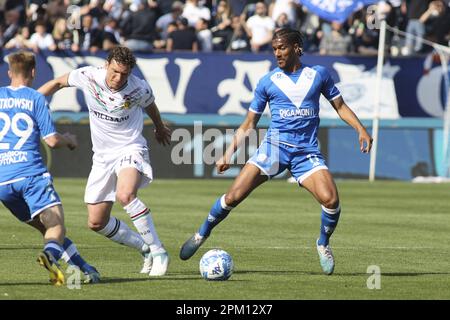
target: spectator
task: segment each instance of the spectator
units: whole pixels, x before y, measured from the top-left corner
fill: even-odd
[[[198,42],[197,37],[194,30],[190,27],[187,19],[182,17],[177,23],[178,29],[170,33],[168,37],[166,49],[167,52],[178,51],[187,51],[198,52]]]
[[[56,50],[56,46],[53,38],[46,30],[46,23],[44,22],[37,22],[35,26],[35,33],[32,34],[29,41],[30,45],[34,52],[38,52],[41,50],[47,50],[54,51]]]
[[[55,42],[57,49],[64,50],[69,50],[71,49],[72,41],[71,42],[72,35],[67,28],[66,23],[66,19],[64,18],[58,18],[55,22],[54,27],[52,32],[52,36]],[[69,33],[70,37],[67,37]]]
[[[208,21],[202,18],[200,18],[197,22],[196,27],[197,37],[199,45],[200,51],[203,52],[211,52],[213,47],[212,40],[212,34],[211,30],[208,29]]]
[[[106,0],[103,6],[103,9],[107,12],[109,17],[112,18],[117,21],[121,19],[122,15],[124,9],[123,0]]]
[[[323,36],[323,32],[321,29],[321,22],[319,17],[306,9],[306,7],[302,7],[300,11],[301,16],[299,18],[301,22],[300,27],[300,31],[304,37],[304,51],[313,52],[317,51],[320,44],[321,39]]]
[[[91,0],[89,6],[89,10],[88,14],[93,18],[94,27],[99,27],[102,23],[104,18],[108,17],[108,13],[104,8],[104,6],[105,0]]]
[[[0,33],[0,47],[3,47],[9,40],[13,39],[20,28],[21,27],[20,22],[20,11],[16,9],[12,9],[5,12],[5,23],[6,27],[2,33]]]
[[[62,17],[66,17],[67,13],[68,4],[67,1],[63,0],[49,0],[47,5],[45,9],[46,13],[46,17],[45,18],[52,24],[54,24],[58,19]],[[35,20],[38,19],[42,19],[42,17],[36,17]]]
[[[101,30],[93,26],[93,17],[88,14],[82,17],[82,29],[74,29],[74,42],[71,49],[75,52],[84,51],[89,51],[93,54],[102,48],[103,40],[103,34]]]
[[[108,17],[104,22],[105,24],[103,32],[103,44],[102,46],[103,50],[108,51],[120,44],[121,40],[120,33],[118,29],[118,25],[116,20],[111,17]]]
[[[169,13],[165,14],[158,18],[156,22],[156,29],[159,34],[161,40],[166,41],[168,36],[168,30],[167,30],[170,23],[175,22],[176,22],[181,15],[183,11],[184,4],[180,1],[174,1],[172,4],[171,10]]]
[[[152,42],[156,39],[156,25],[157,15],[155,9],[148,6],[146,0],[132,0],[135,6],[134,10],[124,23],[122,28],[123,34],[126,40],[125,45],[133,51],[151,52],[153,48]]]
[[[212,22],[213,27],[211,29],[213,36],[213,44],[214,50],[225,50],[233,33],[233,30],[231,26],[231,10],[229,5],[226,0],[220,0],[217,6],[216,11],[213,17]]]
[[[186,3],[183,10],[182,16],[188,20],[189,26],[194,27],[199,19],[202,18],[208,21],[212,20],[211,19],[211,14],[210,9],[201,5],[200,5],[198,0],[186,0]]]
[[[272,50],[271,44],[273,33],[275,27],[274,22],[267,14],[267,6],[263,1],[256,3],[255,9],[255,13],[253,16],[249,17],[246,23],[246,31],[250,39],[251,48],[253,52],[257,52],[268,51]]]
[[[422,49],[423,44],[421,39],[425,33],[425,27],[423,23],[420,19],[427,10],[429,6],[430,0],[405,0],[402,4],[402,10],[407,12],[408,21],[406,31],[408,34],[406,38],[405,45],[402,49],[402,55],[409,55],[413,53],[419,53]],[[412,37],[414,36],[418,38]]]
[[[292,27],[289,21],[287,14],[283,12],[283,13],[280,14],[275,21],[275,28],[278,29]]]
[[[325,55],[325,54],[332,55],[344,55],[350,53],[352,48],[352,40],[350,36],[343,30],[343,24],[336,22],[332,22],[331,26],[332,30],[329,34],[325,34],[320,43],[320,54]]]
[[[361,10],[362,18],[358,19],[354,22],[356,25],[354,29],[354,44],[356,52],[365,55],[376,55],[378,51],[378,47],[379,35],[378,29],[374,28],[368,28],[369,23],[373,23],[375,17],[375,13],[369,14],[366,10]]]
[[[294,27],[296,26],[297,18],[297,5],[294,0],[272,0],[269,9],[269,15],[273,21],[277,21],[281,14],[285,14],[288,21],[287,26]]]
[[[425,37],[430,40],[437,43],[441,44],[445,44],[445,35],[449,32],[450,18],[450,8],[444,4],[444,2],[440,0],[435,0],[430,3],[428,8],[426,12],[421,16],[420,21],[424,24],[425,28]]]
[[[244,26],[245,22],[242,22],[242,18],[238,16],[234,16],[232,19],[233,34],[231,38],[228,46],[226,50],[228,52],[250,52],[251,50],[249,39],[245,30]]]
[[[10,39],[5,45],[5,49],[26,49],[31,48],[29,41],[30,35],[29,29],[27,26],[23,26],[25,27],[20,28],[18,33],[16,34],[14,38]]]

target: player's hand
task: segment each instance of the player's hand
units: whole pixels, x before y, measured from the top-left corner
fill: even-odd
[[[67,147],[71,150],[73,150],[77,148],[78,146],[77,138],[76,135],[67,132],[62,135],[67,141]]]
[[[155,137],[158,143],[164,145],[162,146],[170,145],[171,137],[171,130],[166,126],[164,125],[161,127],[154,129]]]
[[[372,147],[373,140],[366,130],[362,130],[364,131],[360,132],[359,137],[360,148],[361,152],[365,153],[369,153]]]
[[[229,161],[227,161],[223,158],[222,158],[216,162],[216,167],[218,174],[222,174],[227,170],[231,167],[230,166]]]

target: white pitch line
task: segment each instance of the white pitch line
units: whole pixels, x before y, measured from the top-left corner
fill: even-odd
[[[437,249],[442,250],[442,247],[412,247],[400,246],[378,247],[348,247],[332,246],[332,249],[365,250],[371,250],[375,249],[384,250],[418,250]],[[235,246],[232,248],[239,249],[271,249],[294,250],[304,250],[315,249],[315,246],[302,246],[298,247],[292,246],[251,246],[253,247],[247,246]],[[204,248],[213,249],[219,247],[217,246],[208,246]]]

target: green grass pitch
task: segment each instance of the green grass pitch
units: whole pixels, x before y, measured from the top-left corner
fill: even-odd
[[[157,180],[139,193],[139,197],[151,208],[157,230],[171,257],[168,275],[160,278],[151,278],[138,273],[142,265],[142,259],[136,251],[116,244],[87,229],[87,214],[83,203],[84,179],[55,179],[55,185],[63,201],[68,235],[76,244],[82,255],[99,269],[103,278],[102,284],[84,285],[79,289],[51,286],[48,282],[48,274],[35,262],[43,241],[38,232],[19,222],[1,205],[0,210],[0,299],[163,299],[167,300],[190,299],[268,299],[272,300],[329,299],[450,299],[450,186],[446,184],[415,184],[400,182],[337,181],[343,210],[340,221],[331,242],[336,261],[335,273],[331,276],[322,275],[315,247],[320,221],[320,207],[308,192],[284,181],[270,181],[259,188],[220,225],[195,256],[187,261],[181,261],[178,256],[180,246],[201,224],[214,200],[228,189],[231,180]],[[200,277],[198,266],[201,255],[211,248],[222,248],[232,255],[235,265],[234,274],[227,282],[207,282]],[[380,289],[368,289],[366,282],[373,283],[368,266],[378,266],[380,270]],[[130,219],[117,204],[113,213],[131,226]]]

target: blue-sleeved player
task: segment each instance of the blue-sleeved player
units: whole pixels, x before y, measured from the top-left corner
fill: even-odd
[[[302,37],[298,31],[286,28],[278,30],[273,36],[272,45],[278,66],[262,78],[255,89],[254,97],[245,120],[239,127],[232,143],[223,156],[216,164],[218,172],[222,173],[230,167],[231,158],[249,131],[255,128],[268,102],[271,114],[271,124],[266,136],[256,152],[248,161],[226,194],[218,198],[212,207],[208,216],[198,231],[184,243],[180,251],[180,258],[185,261],[192,256],[210,235],[212,229],[221,221],[259,185],[287,169],[302,187],[309,191],[321,205],[321,219],[320,236],[315,242],[324,274],[332,274],[334,270],[334,258],[329,243],[329,239],[337,225],[341,211],[337,188],[331,175],[319,150],[317,135],[319,127],[319,100],[321,93],[325,96],[342,119],[358,132],[361,152],[370,153],[372,138],[351,109],[346,105],[327,70],[321,66],[311,66],[301,63],[300,58],[302,54]]]
[[[50,272],[50,281],[57,286],[63,285],[65,281],[64,274],[58,262],[61,257],[70,264],[78,266],[85,275],[85,282],[98,282],[100,278],[98,271],[84,260],[71,240],[65,237],[64,214],[60,199],[53,186],[52,178],[43,162],[40,152],[40,137],[51,148],[67,147],[72,150],[77,147],[76,136],[69,133],[62,135],[56,132],[45,97],[34,89],[30,88],[35,76],[35,56],[29,52],[16,52],[8,56],[9,67],[8,74],[11,80],[10,86],[0,88],[0,200],[13,214],[17,219],[27,223],[42,233],[45,245],[38,257],[38,262]]]

